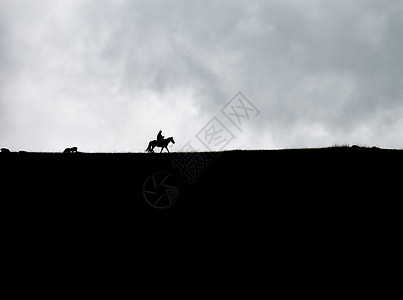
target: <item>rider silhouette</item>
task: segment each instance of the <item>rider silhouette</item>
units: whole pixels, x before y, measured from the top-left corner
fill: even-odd
[[[157,142],[160,143],[163,141],[164,137],[162,134],[162,131],[160,130],[157,136]]]

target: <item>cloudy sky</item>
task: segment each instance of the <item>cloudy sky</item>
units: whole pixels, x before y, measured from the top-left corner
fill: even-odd
[[[202,150],[204,146],[197,137],[215,117],[216,129],[222,125],[234,136],[224,149],[267,149],[329,146],[348,143],[393,148],[403,148],[403,0],[199,0],[28,0],[0,0],[0,146],[13,150],[44,151],[60,151],[69,146],[77,146],[83,151],[143,151],[161,128],[165,136],[174,136],[177,142],[171,151],[179,150],[191,140],[193,147]],[[244,111],[241,130],[220,111],[240,91],[256,109]],[[241,107],[235,102],[226,107]]]

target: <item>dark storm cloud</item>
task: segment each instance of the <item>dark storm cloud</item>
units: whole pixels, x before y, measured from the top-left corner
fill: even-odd
[[[1,144],[23,145],[27,147],[55,149],[61,144],[79,143],[89,150],[128,150],[141,151],[145,142],[161,128],[185,143],[215,115],[220,116],[220,109],[240,90],[260,109],[260,116],[250,121],[242,134],[234,129],[237,138],[229,147],[263,148],[324,146],[339,143],[377,144],[386,147],[401,147],[403,127],[402,95],[403,43],[400,37],[403,26],[403,4],[397,1],[149,1],[5,1],[1,2],[0,39],[0,88]]]
[[[402,78],[402,45],[398,37],[401,26],[402,5],[397,2],[378,3],[366,1],[357,2],[343,1],[332,2],[306,1],[304,6],[290,6],[288,1],[260,8],[255,15],[256,28],[260,28],[247,37],[256,36],[255,40],[249,40],[249,45],[243,41],[249,51],[240,65],[249,67],[244,73],[250,74],[248,86],[254,86],[252,98],[267,99],[264,111],[266,116],[264,128],[273,128],[270,133],[279,135],[279,139],[287,140],[283,136],[292,136],[286,144],[309,146],[317,143],[346,141],[350,142],[377,143],[381,136],[365,136],[360,133],[361,128],[366,127],[371,135],[379,130],[380,120],[392,117],[388,112],[396,109],[395,121],[401,120]],[[315,128],[320,128],[324,135],[315,142]],[[400,141],[395,140],[389,144],[402,145]],[[305,134],[301,129],[305,127],[309,130]]]

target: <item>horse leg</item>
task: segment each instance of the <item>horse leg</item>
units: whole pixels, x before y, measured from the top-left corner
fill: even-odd
[[[161,149],[160,153],[162,153],[162,152],[164,148],[165,147],[161,147]]]

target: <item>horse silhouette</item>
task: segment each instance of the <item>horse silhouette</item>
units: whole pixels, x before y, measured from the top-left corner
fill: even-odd
[[[70,147],[72,148],[67,148],[62,152],[65,153],[77,153],[77,149],[78,151],[77,147]]]
[[[171,142],[174,144],[175,144],[173,137],[170,137],[166,139],[165,138],[161,141],[154,140],[150,141],[146,150],[144,151],[148,151],[150,153],[154,153],[154,148],[157,147],[161,147],[161,149],[160,153],[162,152],[164,148],[169,152],[167,145]]]

